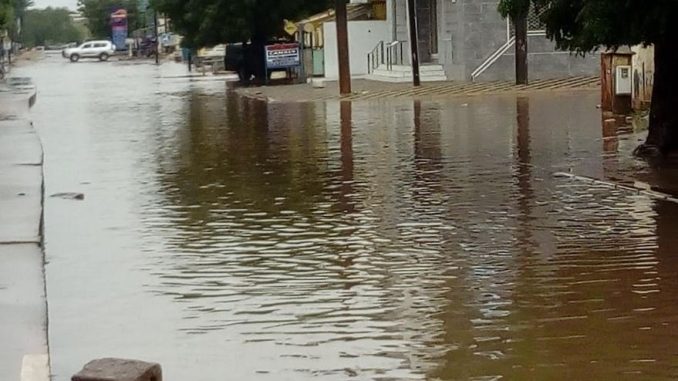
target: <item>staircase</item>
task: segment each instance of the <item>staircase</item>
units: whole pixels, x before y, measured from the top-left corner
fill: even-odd
[[[401,83],[412,81],[412,67],[408,65],[391,65],[390,69],[385,65],[380,65],[375,69],[366,77],[366,79],[375,81]],[[432,82],[447,81],[443,66],[435,64],[428,64],[420,66],[420,78],[422,82]]]

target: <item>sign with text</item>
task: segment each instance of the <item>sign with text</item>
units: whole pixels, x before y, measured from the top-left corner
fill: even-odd
[[[275,44],[266,46],[266,65],[267,69],[282,69],[299,67],[301,64],[301,55],[299,43],[289,43],[287,44]]]
[[[118,9],[110,15],[110,20],[112,32],[112,41],[115,46],[117,50],[125,49],[127,36],[128,36],[128,15],[126,9]]]

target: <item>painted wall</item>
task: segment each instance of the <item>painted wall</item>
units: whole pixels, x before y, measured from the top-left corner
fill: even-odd
[[[596,76],[600,74],[601,57],[599,53],[590,53],[583,57],[566,51],[555,51],[555,44],[547,38],[542,36],[528,37],[528,68],[530,80],[559,78],[573,76]],[[482,75],[477,79],[481,81],[502,80],[515,80],[515,48],[513,47]]]
[[[348,23],[350,68],[352,76],[359,76],[368,74],[367,56],[380,41],[386,41],[390,40],[388,21],[352,21]],[[329,79],[338,79],[338,54],[337,49],[336,26],[335,22],[328,22],[323,24],[325,40],[325,77]]]
[[[632,59],[633,75],[633,105],[634,109],[641,109],[647,107],[651,101],[652,95],[654,76],[654,46],[645,47],[637,46],[631,49],[635,54]]]
[[[507,23],[497,10],[498,0],[438,0],[438,62],[443,65],[448,79],[465,81],[470,80],[471,73],[507,41]],[[554,43],[544,37],[529,37],[529,51],[530,77],[534,79],[560,77],[574,75],[598,75],[600,70],[600,55],[594,54],[583,57],[571,55],[567,52],[556,51]],[[481,76],[478,80],[512,80],[514,76],[514,52],[512,48]],[[396,34],[399,40],[408,41],[406,10],[406,0],[396,0]]]

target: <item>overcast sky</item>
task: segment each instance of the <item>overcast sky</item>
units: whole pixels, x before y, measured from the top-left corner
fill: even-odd
[[[56,7],[66,7],[75,10],[77,7],[77,0],[34,0],[35,6],[37,8],[45,8],[49,6]]]

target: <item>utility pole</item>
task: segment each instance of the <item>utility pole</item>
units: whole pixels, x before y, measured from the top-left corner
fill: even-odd
[[[160,47],[158,31],[159,26],[158,25],[158,15],[157,11],[154,10],[154,27],[155,47],[155,62],[157,66],[159,63],[159,47]]]
[[[515,43],[516,85],[528,85],[528,38],[527,34],[528,30],[528,14],[526,11],[523,15],[522,12],[514,18],[514,23],[516,36]]]
[[[348,28],[346,0],[335,0],[336,29],[337,33],[338,62],[339,68],[339,75],[340,95],[351,94],[351,81],[348,38]]]
[[[413,80],[413,85],[416,87],[420,86],[421,83],[420,78],[419,57],[418,46],[418,35],[416,13],[415,0],[407,0],[408,9],[409,31],[410,39],[411,57],[411,61]]]

